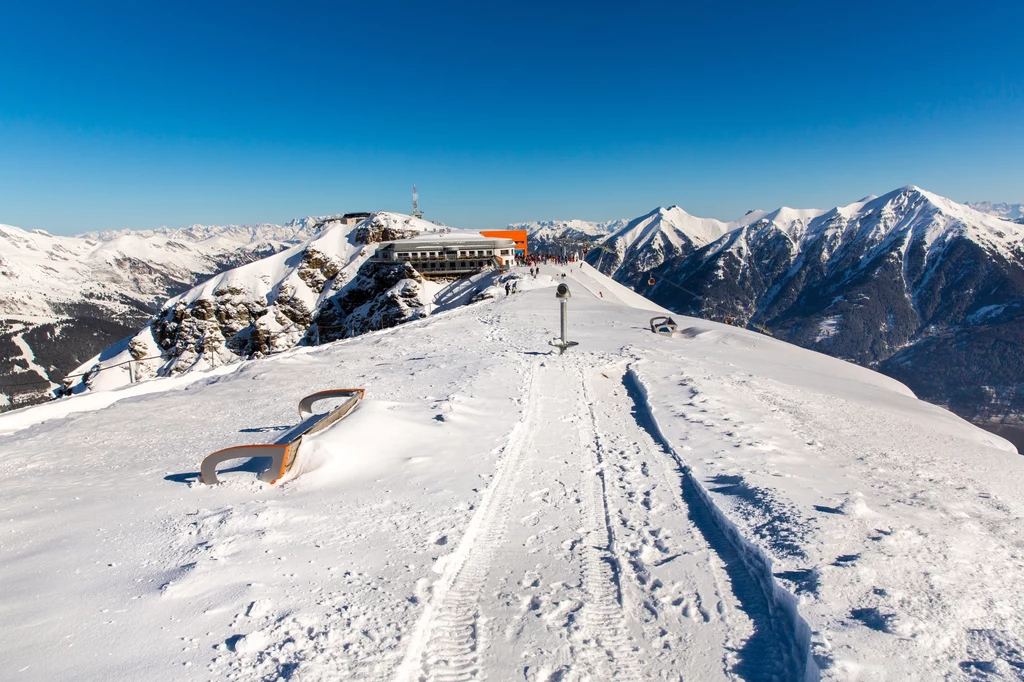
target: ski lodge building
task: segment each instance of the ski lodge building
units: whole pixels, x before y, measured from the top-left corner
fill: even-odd
[[[525,232],[523,230],[522,249],[518,248],[517,239],[491,236],[475,235],[470,233],[433,235],[426,234],[408,239],[382,243],[371,258],[372,261],[389,263],[408,262],[421,274],[428,277],[464,276],[476,273],[489,266],[504,267],[514,262],[518,252],[525,256]]]

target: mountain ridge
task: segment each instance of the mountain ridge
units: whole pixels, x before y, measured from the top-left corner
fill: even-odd
[[[675,312],[767,330],[788,341],[883,371],[908,385],[924,398],[943,405],[976,422],[1024,422],[1024,378],[1021,331],[1024,320],[1018,300],[1024,293],[1024,227],[975,210],[912,185],[833,209],[788,209],[751,213],[709,244],[692,241],[673,250],[664,248],[674,227],[661,228],[632,243],[619,261],[607,257],[612,237],[586,259],[607,274]],[[957,350],[965,346],[973,349],[969,355]]]

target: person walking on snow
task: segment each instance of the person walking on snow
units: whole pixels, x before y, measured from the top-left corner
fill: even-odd
[[[511,289],[511,284],[510,282],[506,282],[505,287],[505,292],[507,297],[510,293]]]

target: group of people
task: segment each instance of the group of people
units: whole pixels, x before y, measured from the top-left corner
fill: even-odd
[[[517,265],[522,266],[526,265],[533,266],[538,266],[542,264],[563,265],[569,265],[570,263],[583,262],[582,259],[578,258],[574,255],[570,256],[562,256],[540,255],[533,254],[524,258],[517,259]]]
[[[517,292],[517,280],[513,279],[505,282],[505,290],[506,296]]]

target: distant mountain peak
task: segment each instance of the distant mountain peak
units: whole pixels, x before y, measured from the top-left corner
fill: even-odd
[[[1024,221],[1024,203],[1018,203],[1014,204],[1003,202],[994,203],[987,201],[981,202],[967,202],[965,205],[976,211],[995,216],[1002,219],[1017,222]]]

